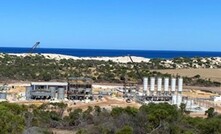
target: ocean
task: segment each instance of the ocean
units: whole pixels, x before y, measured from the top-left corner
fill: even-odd
[[[165,59],[180,57],[190,57],[188,58],[197,57],[221,57],[221,52],[216,52],[196,51],[168,51],[148,50],[116,50],[96,49],[70,49],[52,48],[38,48],[34,50],[34,53],[46,53],[61,54],[74,56],[81,57],[108,57],[125,56],[129,55],[134,56],[136,56],[148,58],[167,58]],[[26,53],[30,52],[31,48],[26,48],[8,47],[0,47],[0,53]]]

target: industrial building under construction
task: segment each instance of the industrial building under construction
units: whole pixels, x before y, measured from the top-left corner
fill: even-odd
[[[64,82],[32,82],[30,87],[27,87],[26,92],[26,99],[28,100],[33,99],[37,100],[38,99],[52,99],[64,100],[65,98],[65,91],[67,91],[68,83]]]
[[[53,100],[63,100],[65,99],[76,100],[93,99],[92,94],[92,80],[89,78],[78,78],[72,77],[68,79],[68,82],[31,82],[31,86],[27,87],[26,92],[26,99],[29,100],[33,99],[36,100],[46,100],[44,99]]]
[[[68,83],[67,98],[71,100],[80,100],[89,99],[93,99],[92,92],[92,79],[88,78],[80,78],[72,77],[68,79]]]

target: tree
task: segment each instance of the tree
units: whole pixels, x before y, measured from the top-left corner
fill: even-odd
[[[183,114],[186,110],[186,104],[182,103],[180,105],[181,114]]]
[[[200,79],[201,76],[198,74],[194,76],[193,77],[193,78],[198,79]]]
[[[205,115],[207,115],[207,118],[211,118],[214,117],[215,113],[215,109],[211,107],[206,111],[205,110]]]
[[[132,128],[129,126],[124,126],[122,129],[118,130],[116,134],[133,134],[133,128]]]
[[[86,130],[85,129],[82,129],[78,130],[76,134],[88,134]]]
[[[80,122],[79,118],[80,119],[82,115],[82,109],[76,109],[72,112],[70,112],[69,117],[69,125],[72,126],[77,126]]]
[[[221,120],[218,118],[209,118],[205,119],[199,124],[198,129],[200,130],[200,134],[220,134],[221,132]]]
[[[25,109],[25,107],[15,104],[11,104],[6,102],[1,102],[0,105],[0,133],[5,134],[5,133],[16,134],[22,133],[25,127],[25,121],[23,116],[23,112],[24,112],[28,109]]]
[[[95,106],[94,108],[96,115],[98,115],[102,112],[100,107],[99,106]]]

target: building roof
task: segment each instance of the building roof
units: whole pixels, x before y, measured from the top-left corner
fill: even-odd
[[[66,82],[31,82],[31,86],[32,85],[45,86],[43,85],[48,86],[66,86],[69,84]]]

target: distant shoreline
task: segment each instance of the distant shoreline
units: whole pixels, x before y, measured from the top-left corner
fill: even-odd
[[[50,50],[51,49],[56,50],[54,49],[67,50],[100,50],[98,51],[102,50],[100,51],[104,50],[107,51],[105,50],[110,51],[151,51],[155,52],[153,51],[157,52],[159,51],[170,52],[199,52],[214,53],[221,53],[221,51],[207,51],[191,50],[151,50],[135,49],[102,49],[86,48],[67,48],[69,47],[65,48],[58,48],[60,47],[54,48],[42,47],[40,48],[36,48],[39,49],[46,49]],[[0,47],[0,49],[24,49],[30,50],[32,48],[26,47]],[[0,53],[2,53],[1,51]]]

